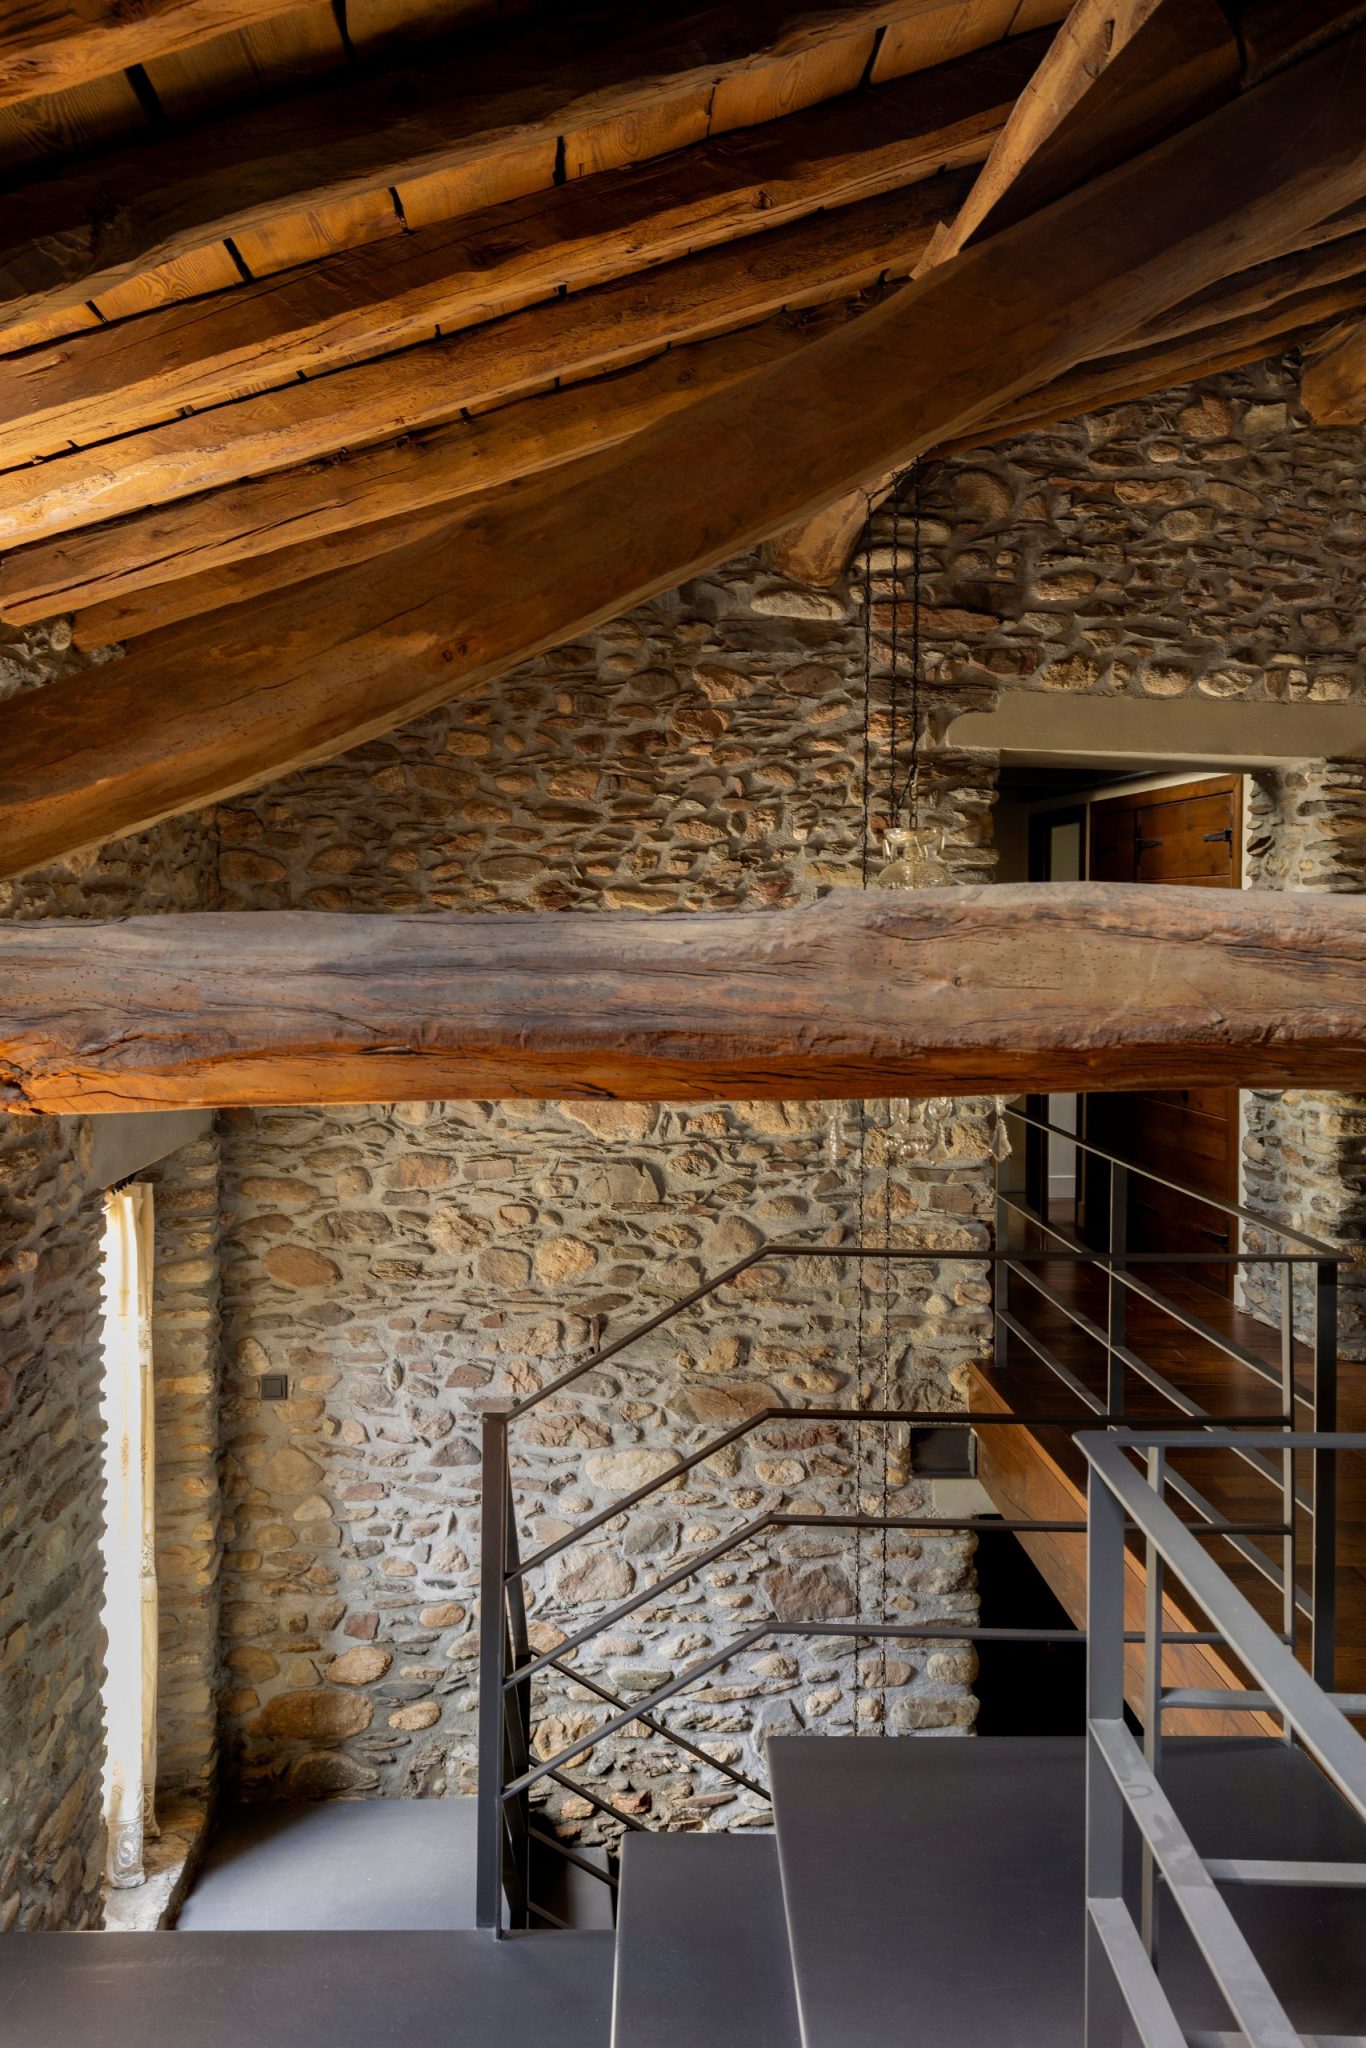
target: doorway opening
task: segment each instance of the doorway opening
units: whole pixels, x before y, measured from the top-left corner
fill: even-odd
[[[158,1616],[155,1544],[154,1397],[152,1367],[153,1198],[151,1186],[133,1183],[106,1193],[101,1251],[105,1514],[103,1535],[105,1670],[102,1693],[105,1725],[104,1809],[108,1832],[107,1885],[116,1891],[144,1884],[144,1843],[155,1835],[156,1727]]]

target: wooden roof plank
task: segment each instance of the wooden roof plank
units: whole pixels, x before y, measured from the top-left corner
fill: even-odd
[[[602,0],[590,10],[456,36],[401,68],[322,82],[309,92],[276,99],[25,184],[8,246],[0,252],[0,307],[9,321],[27,321],[54,306],[86,298],[203,243],[262,229],[273,220],[477,159],[810,51],[839,33],[851,33],[923,7],[926,0],[746,0],[728,6],[675,0],[642,11],[634,0]]]
[[[294,911],[9,922],[0,928],[0,1115],[431,1099],[574,1098],[687,1101],[766,1097],[851,1098],[1133,1087],[1355,1085],[1366,1049],[1366,900],[1344,895],[1080,883],[839,894],[817,905],[706,916],[615,913],[415,916]]]
[[[344,450],[358,449],[520,396],[558,377],[614,369],[657,348],[698,340],[795,305],[854,295],[889,271],[906,273],[961,190],[961,180],[947,177],[819,215],[739,245],[694,256],[641,278],[626,278],[433,343],[190,417],[126,439],[0,475],[0,531],[12,544],[0,565],[0,593],[16,594],[13,579],[28,577],[18,541],[71,533],[73,549],[82,546],[78,529],[157,506]]]
[[[483,321],[611,273],[624,275],[781,226],[823,207],[839,207],[929,176],[943,166],[981,162],[1044,45],[1032,38],[1000,53],[988,51],[946,68],[698,146],[675,156],[532,192],[460,221],[447,221],[192,305],[111,327],[83,341],[0,363],[0,468],[66,447],[106,439],[192,408],[200,408]],[[535,175],[514,161],[510,176]]]
[[[410,511],[445,505],[609,446],[792,352],[831,325],[830,313],[764,321],[689,347],[671,349],[632,369],[536,397],[309,469],[281,471],[240,488],[143,515],[103,534],[104,573],[96,580],[87,574],[91,548],[50,549],[49,574],[65,561],[65,579],[13,600],[0,589],[0,611],[17,624],[214,571],[233,570],[246,559]],[[34,566],[14,554],[5,572],[32,581]]]
[[[1366,33],[1291,67],[1139,159],[938,268],[831,336],[604,454],[513,486],[449,540],[426,540],[391,557],[383,579],[358,568],[315,580],[251,607],[234,632],[193,620],[149,636],[134,655],[0,706],[0,873],[11,874],[217,799],[368,740],[813,513],[878,471],[955,437],[1233,267],[1258,262],[1302,225],[1366,197]],[[1059,317],[1057,248],[1068,249],[1066,318]]]
[[[178,50],[225,31],[244,28],[296,9],[301,0],[140,0],[135,8],[116,0],[25,0],[0,12],[0,106],[73,87]]]

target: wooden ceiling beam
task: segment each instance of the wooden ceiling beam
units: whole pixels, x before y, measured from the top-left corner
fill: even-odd
[[[1366,422],[1366,322],[1356,318],[1333,329],[1310,354],[1301,375],[1301,400],[1310,419],[1317,425],[1356,426]],[[1366,289],[1361,296],[1366,303]]]
[[[181,302],[0,359],[0,469],[134,430],[445,334],[600,281],[655,266],[981,160],[1048,39],[1032,34],[940,67],[635,165],[580,178],[471,214],[353,248],[202,300]]]
[[[43,601],[46,593],[164,561],[182,535],[184,547],[228,546],[255,530],[270,537],[281,519],[279,494],[265,482],[270,473],[421,431],[541,389],[555,380],[613,370],[660,349],[689,343],[805,303],[852,296],[887,273],[904,276],[961,192],[961,179],[946,177],[844,208],[652,272],[547,303],[442,341],[189,418],[98,448],[0,475],[0,533],[13,550],[0,563],[0,614],[13,602]],[[295,475],[301,515],[345,489],[351,465],[341,459],[306,482]]]
[[[135,8],[119,0],[17,0],[0,11],[0,107],[68,89],[184,49],[203,39],[254,26],[297,8],[301,0],[140,0]]]
[[[51,919],[0,926],[0,1112],[61,1114],[425,1099],[594,1098],[673,1101],[978,1094],[1182,1086],[1355,1086],[1366,1050],[1366,902],[1355,897],[1090,883],[842,893],[807,908],[729,914],[356,915],[300,912],[187,914],[103,922]]]
[[[1220,0],[1076,0],[1004,127],[958,216],[937,236],[921,265],[928,267],[1016,221],[1161,140],[1181,126],[1232,97],[1239,90],[1242,53]]]
[[[418,436],[303,471],[287,471],[105,529],[107,571],[97,580],[57,581],[12,602],[0,591],[0,611],[14,623],[83,610],[82,644],[104,644],[307,577],[330,566],[327,553],[339,534],[439,510],[448,525],[462,500],[609,447],[796,351],[851,314],[839,307],[799,316],[784,316],[660,355],[610,377],[578,382]],[[241,584],[243,568],[264,557],[264,573],[249,589]],[[70,552],[80,557],[101,535],[76,535]],[[4,565],[4,574],[22,578],[26,559],[21,552]],[[44,554],[61,563],[63,545],[55,541]],[[357,561],[387,550],[379,539]],[[272,571],[268,563],[281,552],[290,558]]]
[[[142,641],[137,654],[0,706],[0,873],[10,874],[347,750],[821,509],[869,476],[955,437],[1223,274],[1263,260],[1299,228],[1366,197],[1366,35],[1357,35],[1288,69],[1138,159],[936,269],[867,314],[775,367],[602,455],[509,488],[493,507],[462,523],[457,547],[440,537],[394,554],[383,579],[354,568],[263,601],[229,633],[218,618],[171,627]],[[1066,294],[1059,298],[1058,250],[1066,250]]]
[[[942,452],[952,454],[1033,433],[1062,422],[1133,401],[1266,358],[1273,350],[1311,343],[1321,332],[1316,326],[1282,326],[1274,314],[1265,320],[1245,319],[1174,338],[1141,350],[1128,350],[1095,359],[1009,404],[967,433],[947,441]],[[1366,277],[1359,279],[1355,302],[1366,309]]]
[[[811,49],[827,39],[924,11],[928,0],[736,0],[726,6],[667,0],[642,10],[635,0],[600,0],[587,9],[539,11],[533,21],[473,30],[428,45],[403,67],[347,71],[298,93],[165,133],[14,187],[5,212],[12,229],[0,256],[0,318],[13,326],[98,296],[121,282],[211,243],[298,213],[558,136]]]
[[[1333,236],[1225,279],[1147,321],[1116,342],[1113,353],[1095,363],[1084,364],[1036,393],[1024,395],[953,447],[984,446],[1106,406],[1128,402],[1180,382],[1262,359],[1273,347],[1288,347],[1299,333],[1366,301],[1366,228]],[[887,494],[887,478],[872,487],[858,490],[768,544],[768,557],[780,572],[821,587],[835,587],[844,577],[867,518]],[[1343,228],[1361,216],[1354,209],[1338,223]]]

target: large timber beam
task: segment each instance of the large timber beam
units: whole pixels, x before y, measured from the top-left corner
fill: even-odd
[[[730,914],[391,916],[297,912],[193,914],[102,923],[58,921],[0,926],[0,1110],[69,1113],[187,1106],[584,1096],[645,1100],[953,1094],[1192,1085],[1358,1085],[1366,1052],[1366,901],[1331,896],[1084,884],[851,893],[800,910]]]
[[[917,268],[926,271],[1168,134],[1172,129],[1231,96],[1240,84],[1238,41],[1218,0],[1077,0],[1023,90],[956,215],[937,230]],[[874,494],[867,486],[776,538],[770,556],[779,570],[828,587],[842,579]]]
[[[20,186],[6,211],[12,232],[0,253],[0,315],[16,326],[85,300],[197,248],[286,216],[544,140],[552,149],[561,134],[725,79],[824,42],[924,10],[925,0],[741,0],[727,7],[666,0],[643,10],[635,0],[602,0],[589,8],[538,10],[532,20],[450,36],[399,69],[357,68],[303,92],[160,135]]]
[[[1220,0],[1077,0],[1022,94],[955,220],[939,233],[923,261],[926,267],[945,260],[1138,152],[1237,92],[1242,74],[1238,40]]]
[[[1357,426],[1366,420],[1366,322],[1358,319],[1343,323],[1325,336],[1306,362],[1301,379],[1301,396],[1306,412],[1317,425]]]
[[[822,508],[880,470],[954,437],[1184,297],[1285,247],[1286,235],[1366,196],[1366,35],[1358,34],[1290,68],[1138,159],[939,267],[835,335],[605,454],[517,485],[462,526],[458,546],[439,536],[388,557],[383,578],[353,568],[244,609],[150,634],[133,657],[0,706],[0,872],[12,873],[346,750]],[[1066,289],[1060,289],[1058,250],[1066,250]]]

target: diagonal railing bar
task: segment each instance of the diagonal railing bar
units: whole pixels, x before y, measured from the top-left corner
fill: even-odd
[[[554,1851],[563,1859],[609,1887],[615,1892],[618,1888],[618,1879],[608,1871],[594,1864],[587,1858],[559,1838],[547,1833],[533,1824],[528,1826],[528,1838]]]
[[[630,1831],[649,1832],[644,1823],[635,1816],[622,1811],[590,1789],[558,1770],[553,1769],[546,1774],[551,1780],[573,1795],[581,1798],[607,1818],[618,1821]]]
[[[715,1757],[685,1736],[661,1723],[647,1711],[637,1711],[634,1718],[651,1733],[681,1749],[738,1785],[768,1799],[770,1795],[768,1788],[722,1760]],[[560,1675],[580,1686],[613,1707],[624,1710],[631,1704],[599,1681],[569,1666],[557,1666]]]

